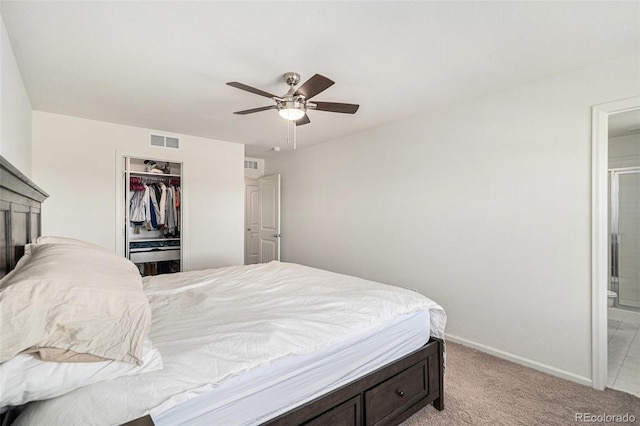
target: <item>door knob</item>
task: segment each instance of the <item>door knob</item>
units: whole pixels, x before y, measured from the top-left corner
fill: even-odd
[[[277,238],[281,238],[283,236],[280,234],[274,234],[273,236]]]

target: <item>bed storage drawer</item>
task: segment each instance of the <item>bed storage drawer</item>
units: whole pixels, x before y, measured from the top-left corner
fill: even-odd
[[[365,393],[366,420],[365,425],[370,426],[384,423],[389,419],[428,395],[429,377],[427,371],[427,360],[423,361],[388,379]]]
[[[442,379],[443,371],[443,355],[444,345],[441,340],[433,339],[423,347],[391,363],[356,380],[262,424],[262,426],[288,426],[297,425],[312,426],[357,425],[378,426],[397,425],[428,404],[432,402],[437,410],[444,410],[443,387]]]
[[[304,426],[361,426],[361,412],[362,414],[361,397],[359,395],[343,403],[314,419],[304,424]]]

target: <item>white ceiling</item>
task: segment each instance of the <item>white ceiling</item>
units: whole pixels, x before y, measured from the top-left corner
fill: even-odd
[[[287,91],[280,75],[288,71],[300,72],[303,81],[319,72],[337,83],[313,99],[361,104],[356,115],[309,111],[310,124],[298,128],[298,148],[348,135],[427,111],[451,105],[612,58],[638,52],[640,36],[640,1],[509,2],[505,1],[463,2],[292,2],[78,1],[60,2],[2,1],[0,10],[13,45],[33,109],[166,131],[249,144],[247,154],[265,157],[272,146],[286,146],[287,123],[274,110],[239,117],[231,112],[270,104],[271,100],[224,85],[234,80],[280,95]]]

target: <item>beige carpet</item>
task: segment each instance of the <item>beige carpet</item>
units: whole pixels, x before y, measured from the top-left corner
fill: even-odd
[[[445,378],[445,409],[439,412],[431,405],[423,409],[404,422],[401,426],[436,425],[558,425],[581,424],[576,419],[576,413],[589,413],[593,416],[604,415],[622,415],[627,414],[635,416],[635,422],[626,424],[640,424],[640,399],[630,394],[608,389],[601,391],[552,376],[451,342],[447,342],[447,368]],[[605,423],[597,423],[589,422],[589,424],[622,424],[610,421]]]

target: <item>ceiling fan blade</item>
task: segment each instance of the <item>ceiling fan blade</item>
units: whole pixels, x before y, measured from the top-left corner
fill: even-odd
[[[248,114],[267,110],[276,109],[277,107],[276,105],[272,105],[270,106],[262,107],[251,109],[239,111],[234,112],[234,114],[244,115]]]
[[[314,100],[315,107],[309,107],[321,111],[333,112],[342,113],[353,114],[359,109],[359,105],[355,104],[342,103],[330,102],[315,102]]]
[[[310,122],[310,120],[307,114],[306,113],[303,117],[295,121],[296,126],[300,126],[302,125],[309,124]]]
[[[334,84],[335,82],[319,74],[315,74],[296,90],[295,95],[303,95],[307,100],[320,93],[328,88]]]
[[[243,90],[262,96],[269,98],[277,98],[277,96],[272,94],[250,86],[237,82],[228,82],[227,85]]]

